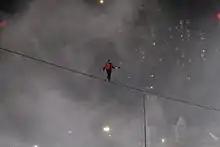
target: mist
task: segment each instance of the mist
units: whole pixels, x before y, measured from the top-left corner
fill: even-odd
[[[218,63],[218,51],[217,32],[213,31],[208,23],[203,23],[199,26],[188,24],[191,36],[197,38],[186,43],[175,40],[175,36],[171,43],[166,38],[176,27],[181,28],[180,23],[163,13],[157,1],[149,0],[145,3],[147,10],[146,24],[139,25],[137,10],[141,2],[130,0],[106,0],[106,4],[102,5],[95,4],[80,0],[66,0],[62,1],[54,0],[36,0],[34,1],[22,1],[19,5],[17,13],[7,19],[9,24],[1,35],[1,46],[6,48],[24,53],[77,70],[105,78],[105,73],[99,72],[106,60],[110,59],[117,65],[122,66],[120,70],[113,72],[113,80],[149,90],[166,95],[206,105],[218,107]],[[13,146],[17,147],[39,145],[39,147],[59,146],[95,147],[112,146],[128,147],[143,146],[143,133],[142,94],[86,77],[64,71],[7,53],[1,52],[0,58],[1,62],[0,67],[1,94],[0,115],[0,146]],[[164,100],[160,97],[149,95],[147,105],[147,117],[149,146],[161,146],[161,139],[166,137],[167,143],[162,146],[174,146],[172,143],[176,141],[177,136],[184,136],[185,145],[200,146],[198,138],[210,138],[209,131],[218,135],[217,125],[219,121],[216,113],[185,105]],[[176,135],[174,131],[178,126],[178,120],[184,120],[186,125],[181,133]],[[201,41],[201,27],[204,31],[208,46],[204,46]],[[205,58],[200,59],[203,47],[210,48]],[[104,126],[109,126],[111,131],[107,132],[102,131]],[[201,21],[209,22],[206,16]],[[191,57],[189,61],[186,57]],[[154,78],[150,77],[152,73]]]
[[[75,75],[13,55],[2,53],[1,58],[1,98],[1,110],[0,117],[1,121],[0,142],[0,146],[14,146],[18,147],[22,146],[26,147],[37,145],[41,147],[58,146],[76,146],[80,147],[91,146],[134,146],[141,145],[142,138],[141,127],[141,110],[138,106],[141,99],[134,103],[134,98],[131,93],[126,92],[122,89],[118,90],[114,87],[102,83],[79,75]],[[36,0],[25,4],[25,6],[13,16],[8,19],[9,25],[6,27],[1,35],[1,45],[6,48],[21,52],[85,72],[105,76],[99,71],[106,59],[112,59],[118,64],[122,60],[128,56],[126,50],[126,29],[129,28],[129,22],[132,22],[133,11],[136,7],[132,1],[113,1],[108,5],[95,8],[88,3],[76,0],[72,1],[68,0],[62,1],[50,1]],[[101,129],[106,125],[111,127],[111,137]],[[120,101],[128,103],[128,104],[119,103]],[[132,106],[128,110],[128,105]]]

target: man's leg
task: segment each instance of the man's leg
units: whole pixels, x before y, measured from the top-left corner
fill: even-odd
[[[111,70],[106,70],[107,72],[107,80],[110,81],[111,79]]]

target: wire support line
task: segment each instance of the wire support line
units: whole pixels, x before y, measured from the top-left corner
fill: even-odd
[[[220,108],[215,108],[211,106],[205,105],[200,104],[184,100],[183,100],[176,98],[162,95],[158,93],[155,93],[144,90],[133,86],[125,85],[127,84],[111,81],[107,83],[109,83],[118,86],[126,88],[130,90],[131,90],[143,93],[147,95],[153,95],[158,97],[158,98],[167,100],[175,102],[182,103],[188,105],[197,107],[212,111],[220,112]],[[35,57],[28,55],[24,53],[8,49],[0,47],[0,50],[16,55],[18,55],[22,57],[36,61],[43,64],[58,68],[69,72],[81,75],[95,79],[99,80],[104,82],[104,79],[100,77],[92,75],[92,74],[87,73],[83,72],[73,69],[57,64],[52,62],[48,61]]]

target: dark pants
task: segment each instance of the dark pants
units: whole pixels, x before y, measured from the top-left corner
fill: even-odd
[[[110,81],[111,79],[111,74],[112,70],[110,69],[106,69],[107,75],[107,80]]]

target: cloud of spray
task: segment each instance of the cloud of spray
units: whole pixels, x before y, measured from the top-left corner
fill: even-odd
[[[142,104],[137,94],[132,95],[131,93],[108,85],[102,85],[97,81],[74,75],[45,66],[40,65],[20,57],[4,54],[1,66],[1,81],[6,84],[2,86],[2,108],[3,127],[5,132],[1,134],[2,139],[8,138],[9,142],[18,142],[23,145],[27,145],[38,144],[44,146],[83,146],[137,146],[139,141],[142,142],[141,121],[140,116]],[[102,7],[94,7],[80,0],[76,0],[72,1],[68,0],[61,1],[57,0],[50,0],[46,2],[42,0],[36,0],[28,4],[27,10],[9,20],[10,26],[3,31],[1,43],[3,47],[18,51],[20,51],[82,71],[100,75],[98,71],[104,62],[108,59],[118,62],[124,59],[129,63],[122,67],[132,71],[138,84],[146,85],[143,79],[148,73],[152,63],[161,52],[151,51],[152,45],[151,35],[149,31],[157,31],[157,25],[149,29],[139,27],[136,32],[130,28],[133,22],[133,15],[138,2],[123,0],[114,1],[110,4]],[[152,98],[147,109],[149,125],[156,125],[157,134],[165,133],[164,128],[166,126],[166,117],[168,117],[159,103],[157,98]],[[146,51],[146,58],[148,67],[142,67],[139,59],[130,49],[134,50],[138,46],[140,51]],[[111,138],[102,132],[102,125],[107,125],[111,126],[113,130]],[[154,9],[151,1],[146,4],[149,9],[152,8],[148,13],[147,21],[152,25],[152,16]],[[163,34],[157,38],[163,40]],[[171,103],[167,106],[172,106],[172,111],[175,110]],[[147,38],[141,40],[139,36]],[[124,76],[119,74],[113,77]],[[169,49],[163,46],[164,50]],[[159,84],[163,83],[159,80]],[[159,138],[156,134],[155,138]],[[1,143],[8,143],[4,141]]]
[[[128,98],[126,98],[111,86],[105,86],[110,90],[104,90],[103,85],[96,81],[79,76],[77,76],[46,66],[34,62],[23,58],[5,53],[2,54],[0,67],[2,71],[0,77],[1,83],[0,128],[0,146],[14,145],[21,146],[31,146],[34,144],[39,144],[39,146],[76,146],[80,147],[91,146],[133,146],[141,140],[141,132],[140,111],[137,106],[131,98],[131,94],[127,93]],[[122,58],[127,56],[126,50],[124,46],[126,39],[123,33],[119,34],[120,30],[126,34],[127,23],[132,21],[133,9],[132,2],[123,0],[115,1],[104,9],[102,8],[94,8],[82,1],[74,0],[55,1],[50,0],[46,2],[42,0],[37,0],[28,4],[27,10],[13,17],[9,22],[10,25],[3,31],[1,38],[1,44],[3,47],[22,52],[58,63],[81,71],[95,73],[101,66],[100,61],[104,62],[108,58],[112,58],[119,61],[118,57]],[[107,137],[103,134],[101,126],[110,124],[113,129],[113,133],[112,137]],[[125,102],[129,98],[132,105],[127,112],[125,107],[116,100],[118,98]]]

